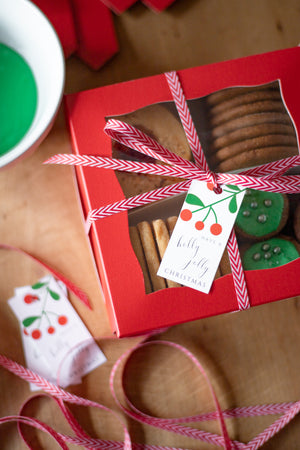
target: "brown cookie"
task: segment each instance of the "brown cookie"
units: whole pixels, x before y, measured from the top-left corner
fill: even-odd
[[[217,165],[215,170],[218,172],[228,172],[244,168],[249,168],[285,158],[297,155],[299,154],[298,147],[286,146],[273,146],[271,147],[265,147],[243,152],[238,154],[233,157],[223,161]]]
[[[235,118],[224,123],[216,127],[212,128],[211,133],[213,139],[223,136],[228,133],[245,128],[270,123],[291,125],[291,120],[287,113],[283,112],[260,112],[262,113],[257,113],[246,115],[242,117]]]
[[[178,218],[177,216],[170,216],[172,217],[168,217],[166,221],[167,226],[169,233],[170,237],[173,231]]]
[[[245,270],[251,270],[272,269],[286,264],[300,257],[300,247],[298,242],[291,238],[282,235],[278,235],[269,239],[252,244],[250,247],[242,248],[241,252],[242,258],[242,263]]]
[[[188,160],[192,160],[192,154],[180,121],[165,107],[161,105],[152,105],[126,115],[114,117],[140,129],[168,149],[178,155]],[[165,177],[117,171],[115,173],[126,198],[128,198],[160,187],[178,182],[179,178],[169,177]],[[131,149],[112,140],[112,154],[113,158],[135,160],[143,162],[149,162],[162,163]]]
[[[248,104],[244,104],[236,106],[216,114],[212,114],[210,118],[210,122],[212,127],[218,126],[230,120],[252,114],[266,112],[279,112],[286,113],[285,108],[281,100],[260,100],[262,101],[253,102]]]
[[[140,264],[143,274],[146,294],[152,292],[152,288],[149,276],[149,274],[145,257],[141,242],[139,233],[136,227],[134,226],[130,226],[132,227],[129,227],[130,238],[132,245],[133,249]]]
[[[263,100],[281,100],[280,90],[270,89],[265,89],[251,92],[245,94],[241,94],[237,96],[223,101],[210,108],[210,114],[215,115],[229,109],[234,108],[241,105],[245,105],[249,103],[257,102]]]
[[[295,209],[293,221],[293,224],[295,236],[298,242],[300,242],[300,201],[298,201],[298,203]]]
[[[251,93],[266,89],[273,90],[273,89],[278,91],[279,87],[278,86],[278,82],[274,82],[266,85],[247,87],[235,87],[223,89],[215,92],[211,94],[207,97],[207,103],[211,106],[215,105],[243,94]]]
[[[223,161],[233,157],[238,154],[259,148],[262,148],[270,146],[290,146],[297,147],[297,141],[296,136],[288,135],[273,134],[271,135],[267,135],[241,141],[220,149],[211,155],[208,162],[213,170],[217,165]]]
[[[137,227],[133,226],[129,227],[131,243],[134,251],[141,266],[143,273],[146,293],[154,292],[160,289],[176,287],[181,287],[180,284],[171,280],[165,279],[156,275],[160,262],[164,254],[170,238],[178,218],[177,216],[171,216],[164,221],[161,219],[154,220],[150,223],[146,221],[138,223]],[[216,279],[222,276],[220,266],[217,270],[214,279]],[[224,270],[224,262],[223,264],[223,272]]]
[[[226,247],[223,254],[219,265],[220,275],[223,276],[227,274],[231,273],[231,267],[228,252]]]
[[[146,221],[142,221],[137,226],[139,233],[149,273],[153,290],[154,291],[166,288],[166,284],[164,279],[156,274],[160,264],[160,260],[158,252],[150,224]]]
[[[288,196],[284,194],[272,192],[268,192],[252,189],[247,189],[237,216],[235,223],[235,230],[238,236],[253,241],[258,241],[268,239],[280,233],[287,223],[289,215],[289,203]]]
[[[249,139],[267,135],[277,134],[286,135],[290,135],[295,136],[295,132],[294,128],[292,124],[272,123],[266,123],[253,126],[245,127],[241,129],[234,130],[222,136],[215,139],[211,144],[211,151],[213,152],[224,147]]]
[[[215,280],[221,277],[222,276],[221,273],[220,268],[218,268],[215,275],[214,280]]]
[[[153,232],[159,253],[160,259],[162,259],[170,239],[169,233],[166,225],[164,221],[160,219],[155,219],[157,220],[152,221]],[[166,279],[167,288],[168,287],[179,287],[182,286],[178,283],[171,280]]]

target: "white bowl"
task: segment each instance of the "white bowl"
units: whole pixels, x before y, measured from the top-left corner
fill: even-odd
[[[33,121],[29,129],[21,141],[6,153],[0,156],[0,168],[3,167],[35,149],[47,135],[51,128],[62,99],[65,79],[65,65],[64,56],[61,44],[53,27],[44,14],[30,0],[0,0],[0,42],[11,48],[21,55],[29,65],[33,73],[37,87],[37,107]]]

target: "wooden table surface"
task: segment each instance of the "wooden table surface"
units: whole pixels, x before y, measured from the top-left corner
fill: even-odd
[[[108,84],[159,73],[299,45],[300,4],[298,0],[177,0],[172,7],[158,16],[139,3],[114,20],[121,51],[99,71],[92,71],[74,56],[66,62],[66,94]],[[106,355],[108,361],[84,378],[82,384],[70,388],[71,392],[96,401],[119,412],[109,390],[109,375],[114,362],[126,350],[138,342],[138,338],[119,340],[110,339],[111,333],[85,235],[83,229],[72,176],[72,169],[68,167],[43,166],[42,162],[53,154],[70,151],[70,144],[62,110],[60,111],[53,129],[35,153],[15,165],[0,172],[0,242],[17,246],[33,254],[54,267],[87,292],[93,307],[91,312],[72,295],[72,303]],[[300,338],[300,298],[295,298],[255,308],[245,312],[215,317],[174,327],[163,333],[162,337],[184,345],[196,355],[207,370],[223,408],[300,400],[299,374],[300,370],[299,348]],[[176,417],[213,410],[213,404],[203,378],[183,355],[170,348],[151,347],[136,354],[128,369],[126,385],[131,399],[146,412],[162,417]],[[0,250],[0,353],[22,364],[24,360],[18,323],[7,304],[15,287],[33,283],[46,273],[39,265],[16,252]],[[133,442],[191,449],[211,449],[215,446],[151,428],[126,419]],[[17,414],[22,403],[32,395],[26,383],[0,367],[0,416]],[[84,427],[92,436],[106,439],[123,440],[123,431],[109,414],[73,407],[76,416]],[[247,441],[270,424],[274,417],[227,420],[228,429],[232,438]],[[31,412],[57,430],[67,434],[71,432],[52,402],[45,398],[32,403]],[[296,417],[285,429],[265,445],[263,449],[300,449],[300,417]],[[18,450],[27,448],[18,436],[16,424],[5,424],[0,429],[0,448]],[[37,449],[57,448],[51,439],[34,430],[30,435]],[[201,429],[219,432],[218,423],[202,423]]]

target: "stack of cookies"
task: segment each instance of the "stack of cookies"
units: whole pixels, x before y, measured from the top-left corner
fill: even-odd
[[[143,221],[134,226],[129,227],[131,241],[133,249],[140,264],[143,273],[146,293],[154,292],[161,289],[173,287],[180,287],[181,285],[171,280],[165,279],[157,275],[157,272],[162,258],[164,254],[173,230],[178,217],[172,215],[165,220],[157,219],[150,221]],[[227,251],[225,251],[214,279],[216,279],[231,272]]]
[[[228,172],[252,167],[299,154],[294,126],[282,100],[278,82],[258,87],[230,88],[215,92],[207,97],[208,115],[211,139],[207,155],[208,163],[214,172]]]
[[[175,215],[164,220],[157,219],[150,222],[146,221],[143,221],[134,226],[129,227],[131,242],[134,250],[143,272],[146,293],[150,293],[168,287],[181,287],[178,283],[163,278],[157,275],[157,272],[162,258],[164,254],[177,219]]]

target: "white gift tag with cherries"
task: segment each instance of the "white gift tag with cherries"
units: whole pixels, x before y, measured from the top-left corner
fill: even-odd
[[[190,187],[160,266],[158,271],[158,275],[208,294],[213,281],[244,196],[246,189],[233,185],[222,185],[220,194],[215,192],[211,183],[193,180]]]
[[[107,360],[67,298],[67,291],[65,286],[50,275],[42,279],[33,285],[20,287],[15,289],[15,295],[8,302],[20,322],[22,341],[27,367],[45,378],[49,381],[65,387],[71,384],[79,384],[83,376]]]

